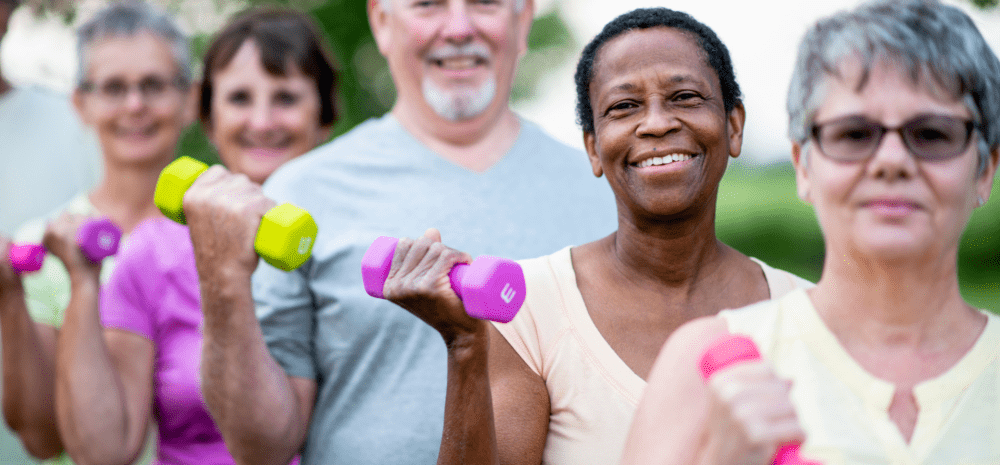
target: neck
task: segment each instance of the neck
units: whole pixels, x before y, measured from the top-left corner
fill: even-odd
[[[153,195],[160,172],[171,160],[167,157],[157,157],[158,163],[130,164],[112,162],[105,156],[105,173],[101,181],[91,193],[89,198],[96,208],[106,215],[127,233],[144,220],[161,215],[153,201]]]
[[[731,249],[718,240],[715,234],[715,204],[713,198],[712,208],[706,208],[692,216],[677,219],[655,220],[637,219],[619,213],[619,228],[615,234],[611,252],[615,266],[633,275],[637,274],[654,285],[675,287],[682,286],[693,287],[694,283],[702,282],[702,277],[718,272]],[[619,212],[626,211],[620,205]]]
[[[957,275],[957,247],[943,253],[934,253],[900,260],[880,260],[827,247],[822,279],[810,295],[825,323],[846,344],[862,344],[866,346],[907,345],[918,348],[931,346],[952,339],[956,330],[965,324],[979,321],[979,314],[965,303],[959,291]],[[832,257],[848,257],[844,259],[829,259]]]
[[[520,129],[520,123],[516,115],[508,107],[505,100],[497,99],[481,114],[473,118],[456,122],[445,119],[428,109],[418,111],[417,105],[427,106],[423,102],[415,103],[400,99],[391,112],[405,129],[433,151],[448,160],[471,171],[480,172],[486,171],[501,159],[513,145]]]

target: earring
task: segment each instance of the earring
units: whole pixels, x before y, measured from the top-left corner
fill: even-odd
[[[985,203],[985,201],[982,196],[979,196],[978,199],[978,206],[980,207],[984,205]]]

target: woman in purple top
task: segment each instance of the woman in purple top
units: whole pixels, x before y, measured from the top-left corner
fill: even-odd
[[[60,367],[57,375],[60,429],[66,438],[87,438],[86,442],[66,439],[67,451],[84,462],[128,463],[141,448],[145,427],[153,417],[158,425],[158,462],[165,464],[224,464],[234,463],[204,403],[200,387],[201,321],[199,282],[187,228],[161,217],[143,223],[133,231],[128,245],[119,255],[117,265],[108,284],[101,290],[99,311],[67,323],[90,327],[93,340],[80,344],[73,366]],[[335,73],[313,21],[304,14],[287,10],[256,10],[238,17],[217,34],[205,57],[205,75],[201,88],[200,115],[203,126],[226,166],[260,184],[283,163],[306,152],[327,139],[336,116],[334,99]]]

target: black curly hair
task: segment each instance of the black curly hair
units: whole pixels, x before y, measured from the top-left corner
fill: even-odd
[[[694,35],[703,51],[707,62],[715,71],[719,79],[722,90],[724,106],[727,113],[741,102],[741,92],[735,76],[728,49],[711,29],[687,14],[666,8],[639,8],[619,16],[607,24],[599,34],[584,48],[575,73],[575,80],[577,92],[577,102],[576,109],[578,121],[585,133],[594,133],[593,113],[589,95],[589,87],[593,78],[593,71],[597,54],[602,46],[612,39],[632,30],[659,27],[667,27],[685,31]]]

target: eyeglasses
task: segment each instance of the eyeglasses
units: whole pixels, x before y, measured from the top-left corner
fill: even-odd
[[[148,76],[134,84],[127,83],[123,79],[113,78],[96,85],[92,82],[84,82],[81,86],[82,91],[96,94],[112,104],[121,105],[134,86],[144,101],[151,104],[162,102],[172,88],[183,89],[187,87],[186,83],[178,76],[171,79],[167,79],[157,76]]]
[[[907,121],[900,126],[888,127],[862,116],[855,115],[813,125],[812,136],[818,145],[820,152],[830,159],[849,162],[866,160],[872,156],[878,148],[887,132],[897,132],[910,153],[919,160],[932,161],[949,159],[960,155],[968,148],[975,125],[971,120],[939,115],[921,115]]]

